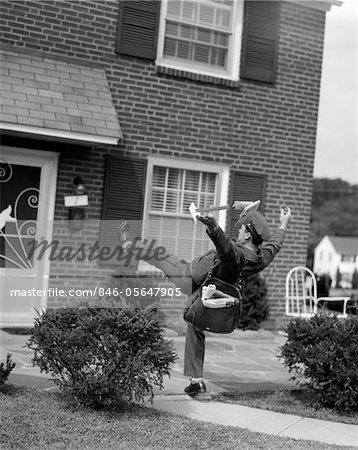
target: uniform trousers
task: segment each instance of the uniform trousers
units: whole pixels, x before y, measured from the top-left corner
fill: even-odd
[[[192,271],[192,264],[185,261],[167,251],[158,253],[158,248],[145,241],[135,241],[133,245],[129,250],[131,255],[137,259],[144,260],[155,267],[160,269],[167,277],[173,283],[186,295],[191,296],[196,289],[201,285],[196,283]],[[186,332],[184,359],[184,375],[193,378],[199,378],[203,376],[203,368],[205,352],[205,336],[204,332],[193,326],[188,324]]]

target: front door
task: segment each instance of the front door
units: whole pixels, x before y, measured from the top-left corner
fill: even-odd
[[[57,154],[50,152],[34,151],[26,149],[3,147],[0,154],[0,288],[0,327],[11,327],[32,326],[34,317],[46,306],[49,275],[49,259],[37,259],[36,255],[32,255],[34,248],[33,242],[45,240],[50,242],[52,237],[58,158]]]

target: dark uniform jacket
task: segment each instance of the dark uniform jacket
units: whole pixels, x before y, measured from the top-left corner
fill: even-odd
[[[245,278],[261,271],[270,264],[280,250],[284,240],[285,232],[283,229],[277,229],[268,241],[263,242],[256,252],[249,249],[240,243],[226,235],[220,227],[207,231],[210,238],[215,245],[215,249],[210,250],[205,254],[193,260],[191,264],[191,271],[193,281],[198,288],[203,283],[215,260],[217,259],[217,265],[214,270],[213,276],[229,283],[233,284],[237,282],[239,278]]]

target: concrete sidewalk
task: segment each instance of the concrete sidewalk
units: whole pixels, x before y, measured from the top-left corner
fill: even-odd
[[[174,341],[176,352],[179,358],[171,372],[171,378],[166,377],[163,390],[157,391],[154,400],[153,407],[159,409],[203,421],[229,426],[235,426],[253,431],[305,440],[313,440],[328,444],[341,445],[351,448],[358,448],[358,426],[354,425],[324,421],[251,408],[239,405],[221,403],[210,400],[211,394],[231,389],[239,389],[245,392],[290,387],[288,371],[283,367],[278,358],[279,348],[285,341],[282,335],[266,331],[250,332],[237,331],[228,336],[208,335],[207,340],[204,375],[208,393],[194,399],[182,394],[188,380],[182,376],[183,366],[184,338],[169,330],[165,333],[167,338]],[[27,336],[13,335],[0,330],[0,360],[4,362],[7,352],[12,353],[12,359],[17,364],[9,378],[9,382],[20,385],[30,385],[42,390],[57,389],[46,374],[40,374],[39,369],[31,364],[32,352],[23,347],[27,340]]]

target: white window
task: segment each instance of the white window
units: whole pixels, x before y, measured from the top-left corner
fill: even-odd
[[[239,80],[239,65],[242,29],[243,15],[243,0],[163,0],[161,9],[160,26],[158,45],[157,64],[166,67],[234,80]]]
[[[189,261],[207,251],[211,246],[211,242],[206,233],[206,227],[199,223],[195,224],[189,212],[189,206],[192,201],[199,207],[207,207],[212,205],[227,204],[228,176],[229,171],[226,167],[188,161],[157,158],[149,158],[148,167],[143,235],[146,239],[155,239],[158,245],[163,246],[179,257]],[[220,226],[225,227],[225,211],[217,215]]]
[[[354,255],[342,254],[341,259],[342,262],[355,262],[355,258]]]

